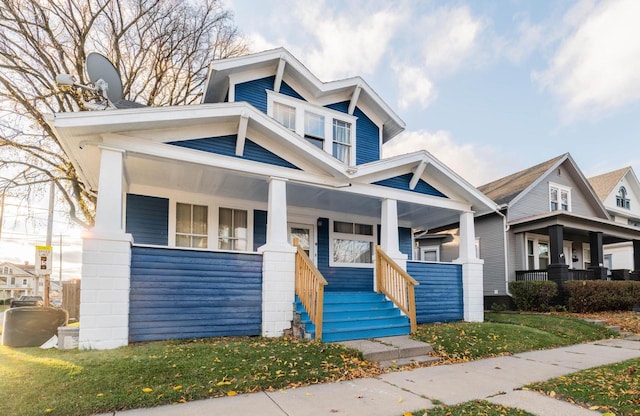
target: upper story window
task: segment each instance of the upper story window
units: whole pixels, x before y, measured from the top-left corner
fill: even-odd
[[[623,208],[629,210],[630,208],[630,200],[627,196],[627,191],[625,187],[622,185],[619,189],[618,195],[616,197],[616,203],[617,207]]]
[[[208,207],[204,206],[181,203],[177,203],[176,210],[176,246],[180,247],[201,248],[208,248]]]
[[[317,147],[322,149],[347,165],[355,165],[355,150],[356,136],[355,125],[357,118],[351,115],[309,103],[305,101],[267,90],[267,114]]]
[[[550,183],[549,185],[549,189],[550,211],[571,211],[571,189],[567,187],[561,185]]]

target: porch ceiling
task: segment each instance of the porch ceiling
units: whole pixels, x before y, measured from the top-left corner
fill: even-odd
[[[560,213],[552,213],[541,216],[510,222],[509,226],[514,233],[528,232],[547,235],[547,227],[551,225],[563,225],[565,239],[572,239],[578,241],[589,241],[589,232],[603,232],[603,243],[608,244],[634,240],[640,240],[640,229],[635,227],[606,220],[591,218],[569,213],[564,212]]]
[[[268,176],[253,175],[240,172],[232,172],[219,168],[180,161],[128,153],[125,159],[125,174],[131,193],[142,192],[151,188],[206,195],[215,195],[216,197],[251,201],[265,208],[268,201]],[[290,180],[287,185],[287,206],[308,209],[310,214],[320,216],[329,212],[343,213],[359,217],[381,218],[381,198],[363,195],[349,192],[349,186],[337,187],[322,187]],[[401,226],[432,228],[459,220],[459,212],[452,210],[398,201],[398,218]]]

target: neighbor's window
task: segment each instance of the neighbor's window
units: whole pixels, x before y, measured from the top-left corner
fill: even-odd
[[[208,207],[204,206],[181,203],[177,203],[176,212],[176,247],[208,248]]]
[[[616,205],[621,208],[623,208],[629,210],[630,208],[630,200],[628,197],[627,191],[625,187],[622,185],[619,189],[619,193],[616,197]]]
[[[363,264],[371,264],[372,260],[374,244],[374,239],[373,226],[369,224],[362,224],[347,222],[334,221],[333,225],[332,248],[332,255],[333,263],[350,265]]]
[[[560,185],[550,184],[549,187],[550,211],[571,211],[571,205],[570,188],[564,187]]]
[[[273,112],[273,117],[284,126],[290,129],[295,131],[296,125],[295,121],[296,117],[296,108],[280,103],[274,103]]]
[[[325,121],[324,116],[317,114],[311,112],[305,111],[305,127],[304,136],[308,141],[323,150],[324,145],[325,131]]]
[[[227,208],[219,208],[219,215],[218,238],[218,248],[226,250],[246,251],[248,246],[247,244],[248,228],[247,220],[248,216],[246,210],[233,209]]]
[[[333,156],[345,163],[349,163],[350,159],[351,143],[351,124],[340,120],[334,119],[333,122]]]
[[[28,284],[28,280],[27,279],[23,279],[22,281],[22,285],[25,286],[29,285]]]

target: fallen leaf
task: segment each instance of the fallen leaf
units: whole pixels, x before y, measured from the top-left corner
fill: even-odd
[[[182,385],[177,385],[179,386],[175,386],[174,385],[173,390],[178,391],[176,390],[180,390],[182,389]]]
[[[597,410],[601,407],[599,406],[596,405],[589,407],[589,410]]]
[[[402,415],[405,416],[413,416],[413,413],[409,412],[406,412]]]
[[[232,390],[227,392],[227,396],[236,396],[237,394],[237,392]]]
[[[312,393],[308,393],[308,392],[304,394],[307,396],[313,396],[313,394]]]
[[[95,396],[99,397],[103,397],[105,395],[103,393],[99,393]]]
[[[45,413],[49,413],[53,412],[53,409],[49,408],[47,408],[46,410],[45,408]]]
[[[404,401],[403,397],[399,397],[397,401],[398,403],[402,403]]]
[[[149,393],[153,391],[153,389],[151,388],[145,387],[147,388],[143,388],[142,391],[145,393]]]
[[[557,397],[556,396],[556,392],[554,391],[550,391],[549,396],[553,398]]]

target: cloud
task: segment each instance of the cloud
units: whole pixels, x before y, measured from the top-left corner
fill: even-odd
[[[393,65],[392,67],[395,74],[398,90],[398,105],[401,110],[405,110],[415,103],[419,104],[422,108],[426,108],[428,104],[435,100],[437,95],[433,83],[421,68],[404,64],[406,65]]]
[[[374,11],[364,5],[358,9],[349,11],[330,9],[325,2],[319,1],[312,3],[305,2],[298,3],[292,11],[295,17],[313,39],[316,46],[305,47],[301,52],[302,61],[306,63],[312,71],[324,80],[332,80],[357,75],[373,73],[386,51],[390,41],[404,18],[402,8],[399,12],[388,7],[378,11]]]
[[[443,7],[424,17],[419,24],[421,30],[424,60],[426,70],[434,74],[450,74],[459,69],[463,62],[473,56],[477,46],[479,38],[487,24],[482,18],[473,16],[469,8],[465,6],[461,7]]]
[[[478,186],[496,179],[504,175],[512,166],[504,161],[509,159],[490,148],[479,148],[470,144],[459,144],[454,142],[449,131],[439,130],[434,133],[423,130],[405,132],[384,145],[382,153],[384,158],[396,155],[409,153],[421,150],[427,150],[439,160],[474,186]]]
[[[579,118],[599,117],[612,110],[639,100],[640,96],[640,27],[637,23],[637,18],[640,14],[640,2],[633,0],[616,0],[599,3],[595,5],[591,2],[580,3],[565,15],[564,24],[570,27],[576,26],[563,40],[557,49],[546,70],[532,73],[533,79],[538,81],[543,88],[551,92],[559,99],[564,117],[569,121]]]

